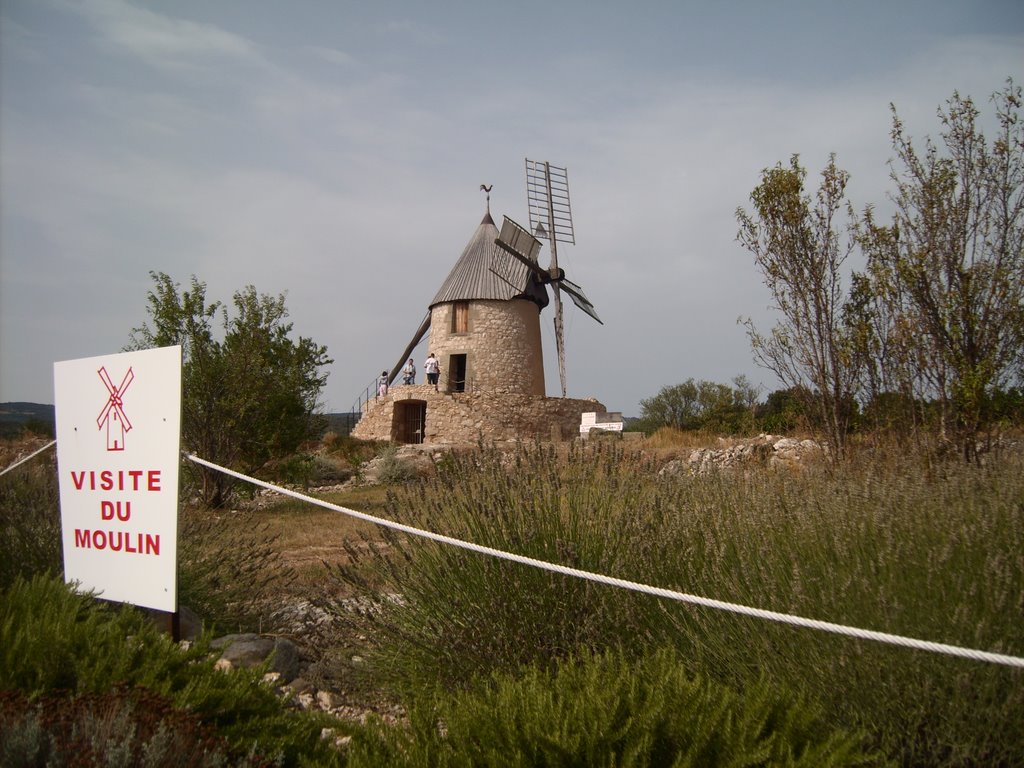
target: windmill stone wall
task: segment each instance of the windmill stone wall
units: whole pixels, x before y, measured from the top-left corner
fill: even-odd
[[[452,355],[466,355],[466,390],[502,392],[541,396],[545,394],[544,371],[538,306],[532,301],[519,299],[510,301],[482,300],[468,302],[468,327],[465,333],[454,332],[454,303],[443,303],[432,307],[429,341],[429,350],[435,354],[441,365],[441,389],[451,390]]]
[[[435,392],[431,385],[398,385],[386,395],[368,403],[362,417],[352,432],[353,436],[361,439],[399,442],[395,419],[396,408],[411,403],[425,405],[425,419],[422,442],[428,444],[465,445],[539,440],[555,442],[578,438],[582,413],[606,411],[605,406],[595,399],[553,398],[512,393],[482,391],[458,393]]]

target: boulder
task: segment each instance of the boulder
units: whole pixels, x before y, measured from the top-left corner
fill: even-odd
[[[234,667],[252,668],[261,664],[270,659],[269,671],[278,673],[280,683],[287,683],[295,679],[299,673],[300,659],[296,646],[289,639],[278,637],[269,637],[251,633],[225,635],[212,641],[211,647],[221,651],[221,659],[228,662]]]
[[[705,447],[692,450],[686,459],[675,459],[664,466],[658,473],[663,476],[688,473],[692,475],[703,475],[718,471],[747,468],[757,466],[790,467],[799,466],[807,460],[820,458],[824,450],[821,445],[811,440],[799,440],[792,438],[779,438],[762,434],[755,438],[730,444],[720,440],[722,447]]]

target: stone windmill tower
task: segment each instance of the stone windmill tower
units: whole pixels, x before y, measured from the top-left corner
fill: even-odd
[[[545,379],[541,341],[540,312],[549,303],[547,292],[541,284],[529,279],[527,267],[516,264],[514,275],[500,274],[492,268],[498,230],[491,216],[488,203],[488,210],[454,266],[430,303],[430,330],[428,346],[441,363],[444,389],[454,392],[482,390],[540,396],[545,395]]]
[[[367,403],[353,436],[407,443],[432,442],[474,442],[482,438],[500,440],[563,436],[577,432],[581,413],[605,410],[598,401],[546,397],[539,314],[550,303],[545,284],[564,280],[564,273],[540,269],[535,260],[539,242],[508,219],[500,232],[490,214],[488,186],[480,186],[488,194],[487,211],[429,305],[427,314],[388,377],[392,384],[411,354],[429,332],[429,349],[440,361],[441,375],[438,389],[426,384],[392,387],[387,394]],[[509,244],[501,239],[510,225],[517,230],[518,240]],[[422,358],[416,366],[422,371]]]

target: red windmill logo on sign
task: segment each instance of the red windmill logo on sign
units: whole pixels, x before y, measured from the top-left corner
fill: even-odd
[[[134,373],[130,366],[119,387],[115,386],[104,366],[97,373],[108,391],[109,395],[107,402],[97,419],[98,428],[102,430],[106,427],[107,451],[123,451],[125,447],[125,436],[132,426],[123,409],[123,394],[134,379]]]

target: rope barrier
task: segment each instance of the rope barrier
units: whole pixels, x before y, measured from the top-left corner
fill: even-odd
[[[538,568],[544,570],[646,594],[742,615],[840,635],[1002,665],[1024,668],[1024,658],[929,641],[792,615],[699,596],[561,565],[473,543],[353,510],[237,472],[184,452],[184,457],[192,462],[268,490],[368,522],[419,537],[497,558]],[[1,471],[1,476],[30,460],[56,444],[55,439]]]
[[[268,490],[388,528],[493,557],[531,566],[552,572],[618,587],[633,591],[742,615],[851,637],[991,663],[1024,668],[1024,658],[923,640],[761,609],[652,586],[641,583],[565,566],[465,541],[357,511],[259,480],[192,455],[185,452],[184,457],[193,462]]]
[[[354,510],[254,478],[184,452],[184,457],[192,462],[274,492],[381,526],[481,554],[542,569],[548,571],[672,600],[742,615],[840,635],[985,662],[1024,668],[1024,658],[961,647],[787,614],[699,596],[561,565],[469,542]],[[56,444],[55,439],[1,471],[1,476],[30,460]]]
[[[56,444],[56,440],[53,440],[27,456],[17,461],[0,472],[0,476],[1,476],[32,459],[39,454]]]

